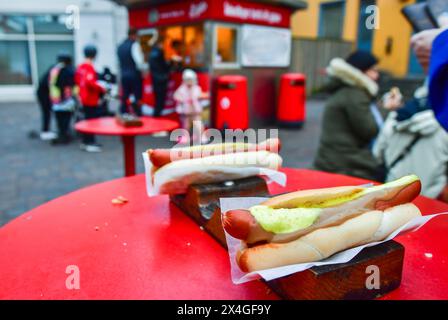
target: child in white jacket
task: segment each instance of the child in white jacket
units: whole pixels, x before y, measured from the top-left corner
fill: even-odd
[[[185,131],[184,135],[180,137],[180,143],[187,143],[189,140],[189,133],[192,128],[193,130],[193,140],[200,139],[201,137],[196,135],[202,132],[203,128],[202,121],[202,114],[203,108],[201,104],[201,99],[207,99],[209,94],[202,92],[201,88],[197,83],[197,75],[192,69],[185,69],[182,75],[182,83],[174,94],[174,99],[176,102],[176,112],[180,115],[181,125]]]

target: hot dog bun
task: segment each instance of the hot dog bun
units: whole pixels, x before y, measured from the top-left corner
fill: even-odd
[[[278,170],[282,163],[282,159],[278,154],[265,151],[257,151],[253,152],[246,152],[225,154],[201,158],[180,160],[172,162],[162,167],[154,173],[153,179],[155,188],[162,194],[175,194],[184,193],[189,185],[234,180],[257,175],[259,174],[259,168],[266,168]]]
[[[267,151],[277,153],[280,151],[281,145],[279,138],[272,138],[258,144],[244,143],[231,143],[211,144],[168,149],[149,149],[147,152],[150,160],[155,167],[161,167],[175,161],[189,159],[200,158],[224,154],[237,153],[251,151]]]
[[[289,218],[288,213],[301,209],[301,215],[310,212],[318,217],[307,226],[287,232],[277,232],[264,226],[262,221],[258,221],[251,210],[234,210],[224,213],[222,219],[224,229],[235,238],[245,241],[249,245],[261,242],[282,243],[293,241],[317,229],[340,224],[346,220],[357,216],[369,211],[376,210],[382,211],[395,206],[412,202],[421,192],[421,183],[417,176],[407,176],[393,182],[378,186],[368,187],[342,187],[300,191],[274,197],[262,203],[259,207],[266,208],[272,216],[270,220],[279,220],[277,224],[282,224],[280,220]]]
[[[245,272],[250,272],[295,264],[318,261],[329,257],[337,252],[368,243],[384,240],[394,230],[402,226],[414,218],[421,215],[420,210],[414,205],[409,203],[407,204],[395,206],[384,211],[376,210],[367,212],[354,218],[350,219],[339,225],[316,230],[296,240],[284,244],[272,243],[242,249],[237,256],[237,262],[240,268]]]

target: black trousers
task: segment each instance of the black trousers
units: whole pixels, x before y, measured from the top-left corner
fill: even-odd
[[[168,80],[154,80],[154,78],[152,83],[155,100],[154,112],[153,116],[155,117],[159,117],[164,109],[167,92],[168,84]]]
[[[64,111],[59,111],[55,112],[55,113],[58,130],[58,138],[63,139],[69,138],[69,129],[71,118],[73,113],[72,112]]]
[[[51,120],[52,106],[50,99],[42,98],[43,97],[38,97],[40,109],[41,111],[41,131],[44,132],[48,132],[50,129]]]
[[[142,82],[142,78],[140,73],[123,73],[121,80],[121,85],[122,91],[120,111],[122,113],[128,113],[132,110],[128,110],[128,106],[127,104],[130,96],[133,95],[136,101],[132,104],[133,111],[139,116],[141,115],[141,110],[140,101],[142,97],[142,93],[143,87]]]
[[[83,106],[83,111],[85,120],[86,119],[93,119],[101,117],[101,110],[99,107],[95,106]],[[88,145],[90,144],[94,144],[96,141],[95,136],[91,134],[83,134],[82,137],[82,141],[83,143]]]

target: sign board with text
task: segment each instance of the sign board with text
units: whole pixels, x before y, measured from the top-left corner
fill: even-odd
[[[165,25],[200,22],[206,20],[213,20],[237,23],[248,23],[276,27],[289,28],[290,24],[290,16],[292,11],[288,8],[254,2],[231,0],[187,0],[183,1],[138,9],[131,9],[129,13],[129,18],[131,27],[138,28],[147,28]]]
[[[290,65],[291,55],[291,33],[289,29],[268,27],[252,25],[245,25],[242,27],[241,56],[241,61],[243,66],[248,67],[287,67]]]

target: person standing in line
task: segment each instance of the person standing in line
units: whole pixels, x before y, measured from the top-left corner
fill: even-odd
[[[149,58],[150,74],[151,74],[153,90],[155,101],[154,111],[153,116],[158,117],[161,115],[164,108],[167,93],[170,74],[171,67],[171,63],[165,60],[165,54],[163,46],[164,44],[164,37],[158,37],[156,43],[152,48],[150,52]],[[180,57],[176,55],[173,55],[172,60],[175,61],[179,61]]]
[[[331,95],[326,104],[323,118],[320,145],[314,163],[314,168],[323,171],[354,176],[367,179],[380,181],[384,179],[380,166],[372,154],[371,148],[378,133],[383,124],[383,116],[375,103],[379,88],[377,83],[379,79],[379,73],[377,69],[378,59],[370,53],[363,51],[358,51],[351,54],[346,60],[339,58],[333,59],[327,69],[330,79],[327,89]]]
[[[55,66],[53,65],[48,69],[40,79],[38,85],[37,89],[36,94],[40,109],[41,113],[41,131],[39,136],[41,140],[46,141],[52,140],[57,138],[57,134],[51,131],[50,132],[52,113],[52,105],[50,97],[49,88],[49,78],[50,70]],[[59,56],[57,60],[60,60]]]
[[[98,82],[98,77],[94,67],[94,60],[97,54],[97,50],[95,46],[91,45],[87,45],[84,50],[85,61],[77,68],[75,76],[76,83],[79,88],[79,97],[82,107],[85,119],[94,119],[101,116],[101,110],[99,106],[99,101],[101,97],[107,90]],[[94,135],[88,134],[83,134],[82,140],[81,149],[87,152],[102,152],[101,144],[96,143]]]
[[[147,72],[147,65],[144,60],[144,56],[138,39],[137,31],[134,29],[130,29],[128,33],[128,37],[118,48],[117,53],[120,65],[121,81],[121,91],[122,89],[120,112],[122,113],[134,113],[139,116],[141,115],[141,102],[143,86],[142,81],[143,74]],[[132,100],[131,104],[132,110],[128,107],[128,101],[132,95]]]
[[[55,114],[58,128],[58,134],[56,139],[52,140],[52,144],[56,145],[59,144],[66,144],[70,142],[72,138],[69,133],[69,129],[71,118],[75,109],[76,102],[73,96],[73,89],[75,85],[74,78],[74,70],[72,64],[72,57],[67,54],[61,54],[59,57],[59,62],[50,70],[48,79],[50,96],[52,106],[52,110]]]

